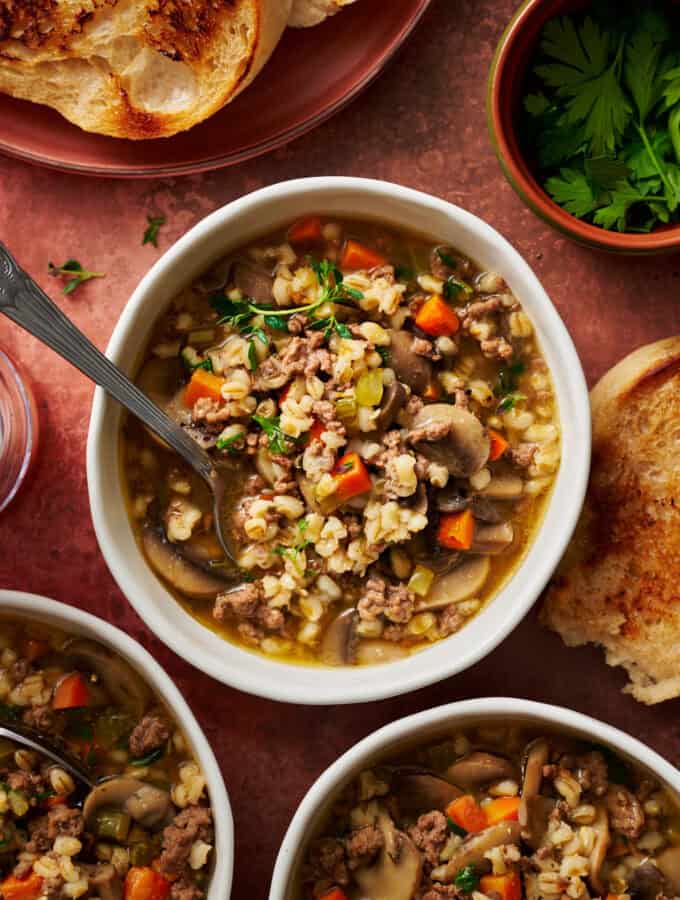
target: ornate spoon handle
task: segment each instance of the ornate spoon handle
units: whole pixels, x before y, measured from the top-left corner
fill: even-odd
[[[0,312],[48,346],[104,389],[130,412],[141,420],[178,453],[206,482],[213,483],[215,472],[209,456],[189,436],[143,393],[105,356],[89,340],[61,311],[28,274],[24,271],[0,241]]]

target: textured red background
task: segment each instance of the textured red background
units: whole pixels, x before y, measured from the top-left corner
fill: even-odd
[[[394,64],[367,93],[333,121],[275,155],[218,174],[147,183],[89,181],[0,159],[0,237],[55,297],[57,284],[45,275],[48,259],[60,262],[72,255],[109,276],[58,302],[102,349],[130,292],[155,258],[199,219],[239,195],[276,181],[309,175],[342,174],[383,178],[434,193],[477,213],[507,236],[535,269],[571,330],[591,383],[624,354],[642,344],[680,331],[680,258],[632,260],[596,255],[559,237],[524,208],[503,179],[490,148],[485,125],[485,79],[493,49],[515,6],[514,0],[436,0],[420,28]],[[606,667],[598,650],[566,650],[555,636],[540,629],[533,615],[488,659],[460,677],[400,699],[356,707],[311,709],[279,706],[221,687],[177,658],[147,631],[113,583],[97,547],[90,520],[85,478],[85,441],[93,388],[78,372],[1,319],[0,340],[33,374],[44,433],[39,462],[30,483],[0,520],[0,586],[38,592],[102,615],[140,640],[173,675],[204,728],[222,765],[237,824],[235,900],[266,896],[272,864],[286,826],[308,786],[340,753],[377,727],[400,716],[459,698],[506,694],[559,703],[599,717],[629,731],[680,765],[680,702],[647,709],[621,693],[622,673]],[[163,212],[169,221],[160,236],[160,250],[140,246],[147,212]]]

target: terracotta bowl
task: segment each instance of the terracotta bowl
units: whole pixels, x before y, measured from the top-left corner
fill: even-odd
[[[612,232],[579,220],[554,202],[541,186],[523,153],[516,129],[523,97],[525,76],[546,23],[553,18],[586,9],[591,5],[587,0],[526,0],[510,22],[496,50],[489,77],[487,105],[489,127],[494,148],[507,179],[523,201],[540,217],[563,234],[580,243],[597,249],[630,255],[667,253],[680,250],[680,225],[663,226],[649,234],[633,234]]]

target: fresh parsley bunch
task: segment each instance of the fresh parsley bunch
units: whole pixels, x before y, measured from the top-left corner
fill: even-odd
[[[642,4],[596,0],[587,17],[571,16],[551,20],[545,27],[540,46],[540,57],[530,76],[530,91],[524,99],[524,140],[529,152],[534,155],[546,190],[568,213],[606,229],[642,233],[680,218],[680,24],[664,12],[660,3]]]

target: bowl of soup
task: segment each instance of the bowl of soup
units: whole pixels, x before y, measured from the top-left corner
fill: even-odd
[[[402,900],[454,898],[629,897],[644,900],[677,895],[680,888],[680,771],[640,742],[601,722],[566,709],[515,699],[468,700],[424,712],[386,726],[352,748],[322,775],[304,798],[284,838],[272,880],[270,900],[348,900],[354,898]]]
[[[47,896],[55,898],[99,897],[103,900],[143,897],[171,900],[220,900],[230,895],[233,859],[233,828],[228,797],[214,756],[196,720],[172,681],[145,650],[116,628],[84,612],[40,596],[0,590],[0,723],[11,731],[0,738],[0,807],[2,811],[0,846],[0,890],[4,896],[30,900]],[[21,743],[22,736],[45,747],[47,754]]]
[[[95,529],[108,564],[126,595],[153,630],[182,656],[228,684],[276,699],[310,703],[357,702],[411,690],[464,669],[496,646],[531,606],[564,551],[582,503],[589,463],[589,407],[583,374],[571,341],[549,299],[521,257],[485,223],[448,203],[393,185],[357,179],[308,179],[271,187],[232,203],[195,227],[149,273],[123,312],[108,353],[209,455],[228,483],[223,525],[235,558],[226,559],[215,533],[212,503],[207,487],[141,424],[126,417],[103,393],[96,394],[88,444],[88,478]]]

